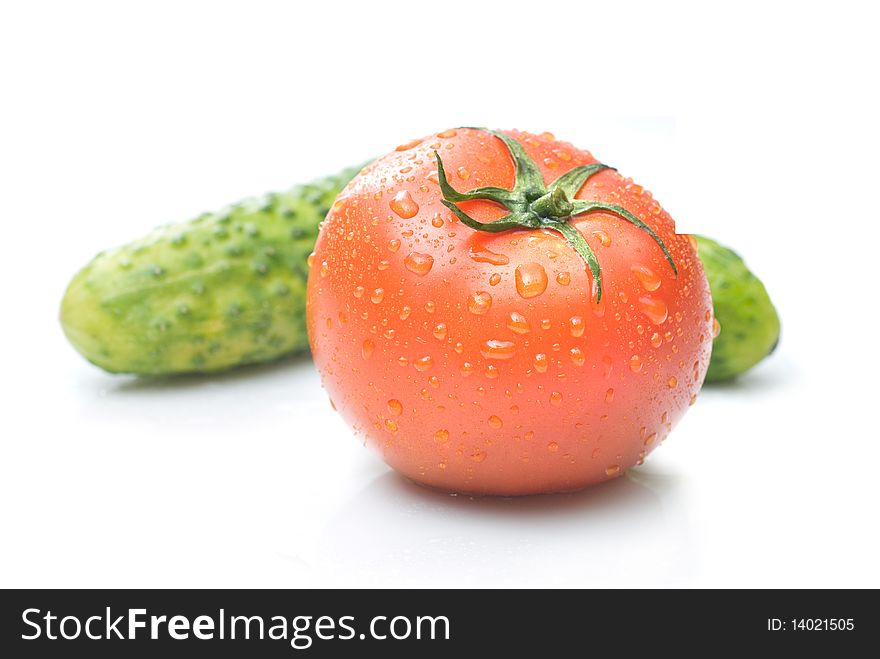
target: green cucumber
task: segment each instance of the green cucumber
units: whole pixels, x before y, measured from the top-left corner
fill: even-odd
[[[265,362],[309,349],[304,315],[308,262],[321,223],[336,196],[360,169],[354,167],[315,182],[244,201],[184,223],[163,226],[142,239],[98,255],[72,279],[61,304],[61,324],[70,342],[88,360],[109,372],[157,375],[219,371],[241,365]],[[751,273],[737,254],[706,237],[695,236],[713,296],[715,315],[723,329],[715,341],[706,381],[727,380],[746,371],[771,352],[779,338],[779,319],[762,283]]]
[[[152,375],[218,371],[245,364],[264,362],[308,348],[305,315],[307,260],[317,237],[319,226],[337,195],[359,169],[353,168],[306,185],[244,201],[217,212],[205,214],[189,222],[162,227],[142,239],[98,255],[71,280],[61,304],[61,324],[68,339],[87,360],[110,372]]]
[[[780,319],[763,283],[749,269],[736,252],[706,237],[695,235],[698,247],[698,254],[703,265],[711,290],[715,316],[720,326],[720,333],[714,338],[711,359],[706,378],[707,382],[729,380],[749,370],[773,351],[778,343],[780,334]]]

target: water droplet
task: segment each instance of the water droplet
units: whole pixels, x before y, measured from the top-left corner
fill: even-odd
[[[418,371],[423,372],[429,370],[433,365],[433,360],[431,356],[424,356],[419,358],[414,361],[414,366]]]
[[[483,315],[487,313],[491,307],[492,303],[492,298],[490,294],[486,292],[481,291],[471,294],[468,300],[468,308],[470,312],[476,315]]]
[[[431,302],[430,300],[425,302],[424,308],[427,313],[431,313],[432,315],[435,311],[436,309],[436,305],[432,300]]]
[[[654,332],[650,338],[650,342],[653,347],[658,348],[662,345],[662,338],[658,332]]]
[[[654,442],[657,436],[657,432],[653,432],[649,434],[644,438],[644,446],[648,446]]]
[[[371,301],[375,304],[379,303],[383,300],[384,294],[384,288],[378,288],[373,291],[370,297]]]
[[[642,368],[642,362],[641,358],[637,355],[633,355],[629,361],[629,365],[630,369],[634,372],[639,372]]]
[[[383,331],[383,336],[387,339],[392,340],[395,335],[395,330],[391,328],[388,328]]]
[[[669,387],[670,388],[674,388],[677,386],[678,382],[677,378],[675,376],[671,376],[668,380],[667,383]]]
[[[320,271],[320,276],[322,277],[326,277],[329,273],[329,266],[327,261],[323,261],[321,264]]]
[[[365,292],[365,290],[363,286],[358,286],[354,289],[353,294],[353,296],[358,299],[362,298]]]
[[[433,216],[432,220],[432,224],[435,228],[439,228],[443,226],[444,222],[443,218],[441,217],[439,213],[438,213]]]
[[[420,276],[423,276],[431,270],[435,259],[431,255],[415,252],[413,252],[404,259],[404,263],[407,269]]]
[[[363,342],[361,351],[363,359],[368,359],[372,354],[375,347],[374,343],[371,339],[367,339]]]
[[[569,272],[559,272],[556,276],[556,280],[560,285],[567,286],[571,283],[571,276]]]
[[[611,244],[611,240],[607,233],[601,230],[591,232],[593,236],[595,236],[603,247],[609,247]]]
[[[390,419],[385,419],[384,423],[386,430],[392,433],[396,433],[398,430],[398,424],[394,420]]]
[[[697,400],[697,394],[693,394],[690,399],[689,404],[691,406],[695,404]]]
[[[402,190],[396,194],[389,204],[392,211],[400,217],[404,219],[408,219],[413,217],[419,212],[419,207],[407,190]]]
[[[470,362],[464,361],[460,368],[460,372],[463,377],[468,377],[473,373],[474,369],[474,365]]]
[[[387,249],[392,252],[397,252],[402,242],[398,239],[393,239],[388,242]]]
[[[501,418],[496,415],[491,415],[488,419],[488,423],[491,427],[495,429],[499,429],[503,426],[503,422]]]
[[[577,366],[583,366],[585,362],[585,356],[583,352],[580,348],[575,347],[570,349],[570,356],[573,363]]]
[[[642,311],[649,319],[653,324],[658,325],[662,324],[668,318],[668,310],[667,306],[663,300],[647,296],[639,297],[638,303]]]
[[[428,378],[428,382],[431,387],[435,389],[439,388],[440,384],[439,378],[436,377],[436,376],[432,376]]]
[[[412,148],[421,144],[422,140],[420,139],[415,139],[400,145],[396,147],[395,151],[403,151],[408,150]]]
[[[457,131],[454,129],[449,129],[437,134],[437,137],[444,138],[449,138],[453,137],[457,135]]]
[[[481,354],[485,359],[507,360],[514,356],[516,347],[514,343],[509,341],[491,340],[487,340],[482,345],[480,349]]]
[[[649,292],[657,290],[662,283],[660,278],[656,273],[646,266],[637,264],[633,264],[630,268],[645,290]]]
[[[438,464],[438,468],[441,470],[445,470],[447,467],[447,463],[444,461],[440,461]]]
[[[508,256],[506,255],[493,252],[487,249],[475,249],[471,248],[469,253],[470,258],[477,262],[486,263],[497,266],[509,264],[510,260]]]
[[[401,415],[403,411],[403,407],[401,402],[396,399],[391,399],[387,402],[387,406],[390,413],[396,416]]]
[[[612,402],[614,397],[614,393],[615,393],[613,388],[608,388],[605,395],[605,400],[608,404]]]
[[[551,393],[551,394],[549,399],[550,403],[556,406],[562,405],[563,397],[560,392],[555,391]]]
[[[463,180],[467,180],[470,176],[470,174],[468,170],[464,167],[459,167],[457,170],[457,174],[459,179]]]
[[[551,329],[552,324],[550,319],[542,319],[540,323],[541,327],[543,330],[547,330]]]
[[[537,353],[534,358],[534,367],[539,373],[543,373],[547,371],[548,365],[548,360],[546,354],[542,353]]]
[[[435,442],[443,444],[447,442],[449,438],[449,431],[445,429],[438,429],[434,434],[434,438]]]
[[[715,317],[713,320],[712,333],[712,337],[714,338],[718,337],[721,331],[721,326],[719,321]]]
[[[484,461],[486,457],[486,452],[478,449],[475,449],[473,453],[470,455],[470,459],[477,463]]]
[[[493,273],[489,278],[489,282],[490,286],[494,286],[501,282],[501,275],[497,273]]]
[[[439,340],[443,340],[447,337],[448,329],[445,323],[439,323],[435,325],[432,333],[435,338]]]
[[[409,306],[405,305],[401,309],[399,315],[400,320],[406,320],[410,315],[412,310]]]
[[[310,269],[313,265],[316,257],[314,252],[313,252],[308,255],[307,260],[307,265]]]
[[[585,329],[585,324],[583,318],[579,316],[573,316],[568,320],[569,328],[570,332],[573,337],[579,337],[583,336]]]
[[[605,470],[606,475],[610,476],[614,476],[620,472],[620,466],[618,465],[612,465],[608,467]]]
[[[387,270],[390,266],[390,262],[386,260],[382,260],[377,264],[377,268],[380,272],[381,271]]]
[[[519,313],[515,312],[511,312],[507,324],[508,329],[520,335],[525,334],[530,332],[530,326],[526,317]]]
[[[499,377],[500,373],[497,367],[492,364],[487,365],[484,373],[487,378],[491,379],[495,379]]]
[[[559,447],[558,443],[554,441],[552,441],[548,443],[547,447],[550,452],[557,452]]]
[[[398,358],[398,364],[402,367],[406,367],[409,363],[409,359],[404,356],[402,356]]]
[[[543,293],[546,289],[548,282],[548,278],[545,269],[539,263],[531,262],[516,266],[515,275],[516,291],[524,298],[530,298],[535,297]]]

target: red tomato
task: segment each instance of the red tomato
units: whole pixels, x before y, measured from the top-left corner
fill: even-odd
[[[611,169],[582,168],[597,162],[590,154],[545,134],[456,129],[405,144],[365,168],[342,193],[329,213],[316,245],[308,285],[308,327],[314,359],[334,406],[364,442],[376,448],[391,467],[417,482],[446,491],[506,495],[569,491],[622,475],[659,445],[694,401],[708,366],[712,339],[712,306],[707,282],[689,236],[675,234],[673,221],[645,189]],[[497,200],[466,200],[460,193],[487,186]],[[540,195],[568,171],[570,192]],[[495,232],[476,223],[512,220],[520,224]],[[598,279],[588,266],[593,255]],[[441,191],[444,171],[450,186]],[[585,182],[570,178],[584,171]]]

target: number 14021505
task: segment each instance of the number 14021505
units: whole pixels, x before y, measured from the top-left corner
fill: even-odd
[[[851,631],[855,629],[854,618],[793,618],[784,620],[777,618],[769,618],[767,621],[767,627],[768,631]]]

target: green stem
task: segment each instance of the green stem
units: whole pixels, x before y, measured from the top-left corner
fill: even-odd
[[[565,218],[570,216],[574,210],[574,206],[561,186],[556,188],[534,201],[530,206],[531,210],[536,213],[539,217],[548,218]]]
[[[532,229],[544,227],[558,231],[584,260],[593,276],[597,291],[596,302],[600,302],[602,295],[601,272],[597,258],[580,231],[570,223],[571,217],[598,211],[612,213],[649,234],[662,250],[676,277],[678,273],[676,265],[664,242],[651,227],[620,205],[576,199],[576,195],[589,178],[605,169],[614,169],[600,163],[576,167],[546,186],[539,168],[518,142],[506,134],[485,129],[480,129],[498,138],[506,145],[515,167],[515,182],[512,190],[495,187],[476,188],[468,192],[459,192],[452,187],[447,178],[440,154],[435,151],[443,204],[453,212],[460,221],[473,230],[494,233],[520,228]],[[459,207],[457,203],[481,199],[494,202],[508,209],[510,213],[493,222],[484,223],[472,218]]]
[[[567,222],[561,222],[552,227],[564,236],[571,246],[578,252],[588,265],[596,285],[597,296],[596,299],[597,303],[601,301],[602,293],[602,288],[601,273],[598,261],[595,254],[578,229]]]

